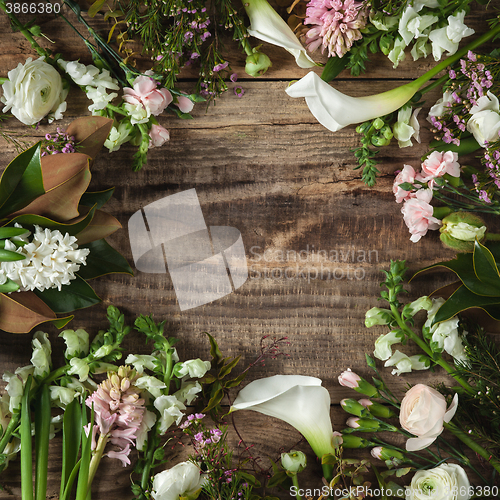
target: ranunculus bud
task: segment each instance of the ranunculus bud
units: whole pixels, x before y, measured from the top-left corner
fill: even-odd
[[[268,56],[258,50],[260,46],[253,48],[253,53],[249,55],[246,59],[245,72],[249,75],[255,77],[263,75],[272,65],[272,63]]]
[[[194,463],[190,462],[182,462],[169,469],[161,472],[155,475],[153,481],[153,488],[151,495],[154,500],[170,500],[180,498],[188,500],[195,500],[201,492],[202,488],[207,481],[206,477]]]
[[[283,467],[289,474],[294,475],[303,471],[307,464],[306,456],[302,451],[293,450],[288,453],[281,453],[281,463]]]
[[[487,229],[482,218],[473,213],[467,212],[456,212],[449,215],[442,220],[443,224],[440,229],[440,238],[444,246],[460,252],[473,252],[475,238],[479,241],[484,240],[485,234]]]

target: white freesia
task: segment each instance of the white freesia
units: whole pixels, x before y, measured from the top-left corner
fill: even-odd
[[[321,380],[313,377],[294,375],[276,375],[271,377],[253,381],[240,391],[231,408],[230,412],[246,409],[254,411],[280,419],[295,427],[306,439],[318,457],[335,452],[332,444],[333,432],[330,416],[330,396],[328,390],[321,386]]]
[[[77,61],[66,61],[58,58],[58,63],[76,84],[82,86],[90,85],[94,80],[95,76],[99,74],[99,69],[91,64],[87,66]]]
[[[432,50],[435,61],[437,61],[441,58],[444,51],[447,51],[447,55],[454,55],[458,49],[459,44],[462,38],[472,35],[475,31],[464,24],[465,11],[461,10],[454,15],[448,17],[448,25],[444,27],[431,31],[429,38],[432,43]]]
[[[455,316],[445,321],[438,323],[437,325],[431,326],[435,316],[440,307],[445,303],[444,299],[440,297],[432,299],[433,304],[432,308],[428,310],[428,318],[423,326],[429,328],[432,335],[432,340],[440,350],[444,350],[454,358],[454,360],[462,363],[466,362],[467,358],[461,337],[458,332],[459,320],[457,316]]]
[[[211,365],[209,361],[204,361],[200,359],[194,359],[190,360],[176,364],[174,368],[174,373],[179,379],[187,375],[192,378],[200,378],[204,376],[209,369],[210,371]]]
[[[500,138],[500,113],[499,100],[492,92],[488,91],[486,96],[481,97],[477,100],[477,104],[470,109],[471,117],[467,123],[467,130],[472,133],[478,144],[482,147],[486,147],[486,143],[497,142]]]
[[[417,471],[413,477],[410,486],[405,488],[406,500],[427,500],[431,499],[450,500],[467,500],[471,497],[469,480],[463,468],[456,464],[443,463],[437,467],[432,469]]]
[[[397,349],[392,356],[385,362],[384,366],[387,367],[395,366],[396,368],[392,370],[391,375],[399,375],[403,373],[409,373],[413,370],[424,370],[430,368],[430,362],[426,357],[422,355],[418,355],[408,356]]]
[[[70,359],[71,357],[83,355],[86,356],[89,352],[89,334],[85,330],[81,329],[77,329],[76,331],[71,329],[66,329],[58,335],[63,338],[65,342],[67,347],[65,351],[64,355],[66,359]]]
[[[42,291],[52,288],[56,288],[60,291],[62,286],[70,283],[70,281],[76,278],[75,273],[79,270],[81,265],[86,263],[86,258],[90,251],[89,249],[78,249],[77,238],[68,234],[63,235],[59,230],[53,231],[47,228],[43,229],[35,225],[35,231],[32,241],[23,246],[18,248],[8,240],[5,240],[5,248],[25,256],[24,260],[0,263],[0,273],[20,285],[19,291],[28,291],[37,290]]]
[[[374,355],[377,359],[384,360],[384,361],[390,358],[392,354],[391,346],[396,343],[400,343],[403,339],[404,335],[400,332],[396,330],[390,332],[387,334],[380,335],[378,339],[375,342],[375,346]]]
[[[178,400],[185,404],[190,405],[197,396],[202,390],[202,388],[198,381],[192,382],[187,382],[183,380],[180,389],[173,394]]]
[[[364,122],[390,113],[402,107],[417,91],[422,84],[423,80],[416,80],[407,84],[380,94],[356,98],[344,95],[332,87],[312,71],[303,78],[286,89],[287,94],[292,97],[304,97],[311,112],[318,121],[328,129],[334,132],[352,124]]]
[[[249,34],[265,42],[282,47],[294,56],[298,66],[302,68],[309,68],[317,65],[310,57],[289,26],[269,4],[266,0],[245,0],[243,4],[250,21]]]
[[[163,395],[155,399],[154,404],[155,408],[159,411],[161,416],[160,421],[160,433],[163,435],[174,422],[178,425],[183,417],[183,413],[180,411],[186,409],[185,405],[178,400],[174,395]]]
[[[399,23],[398,30],[406,45],[409,45],[412,39],[417,39],[422,36],[423,31],[439,20],[438,16],[428,14],[421,16],[413,6],[408,5],[401,17]]]
[[[8,72],[8,80],[2,84],[3,94],[0,100],[4,105],[3,113],[10,111],[18,120],[27,125],[34,125],[51,113],[59,118],[66,109],[65,99],[68,92],[63,86],[61,77],[57,70],[42,58],[33,61],[30,57],[23,66],[20,62],[16,68]]]
[[[44,377],[49,375],[52,364],[51,356],[52,350],[50,341],[46,332],[38,331],[33,335],[32,346],[33,350],[31,358],[31,362],[35,368],[34,373],[34,377]]]
[[[443,97],[438,100],[430,109],[428,113],[428,117],[434,116],[435,117],[441,117],[445,112],[452,104],[454,100],[452,96],[452,92],[447,90],[443,93]],[[427,117],[428,121],[431,120]]]
[[[93,101],[93,104],[89,105],[88,108],[94,115],[94,112],[104,109],[112,100],[119,95],[115,92],[108,94],[105,87],[101,86],[94,87],[92,86],[87,86],[85,89],[88,98]]]
[[[428,34],[424,34],[423,36],[419,38],[414,44],[410,52],[414,61],[416,61],[421,58],[426,58],[430,54],[432,49],[431,45],[428,41]]]
[[[167,388],[164,382],[152,376],[144,375],[137,379],[134,385],[141,390],[145,390],[149,392],[154,398],[159,398],[162,394],[162,389]]]
[[[138,124],[147,123],[151,115],[151,110],[147,107],[142,105],[142,103],[134,104],[129,103],[125,103],[124,107],[131,119],[131,124],[134,125]]]
[[[208,480],[198,467],[193,462],[182,462],[171,468],[159,473],[154,476],[151,495],[154,500],[195,500],[199,495],[203,486]]]
[[[417,118],[421,108],[416,108],[412,115],[412,108],[409,106],[403,106],[398,113],[398,119],[396,123],[393,127],[394,136],[397,140],[400,148],[412,146],[413,145],[411,139],[413,138],[420,144],[420,126]]]
[[[133,365],[138,373],[142,373],[145,368],[153,371],[156,366],[156,357],[152,355],[139,355],[129,354],[125,360],[125,364]]]

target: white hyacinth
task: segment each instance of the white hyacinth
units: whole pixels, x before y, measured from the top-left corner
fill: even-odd
[[[86,265],[86,258],[90,251],[89,249],[78,249],[77,238],[68,234],[63,235],[59,230],[44,229],[35,225],[35,232],[31,241],[18,248],[10,240],[5,240],[5,249],[24,255],[26,259],[13,262],[0,262],[0,284],[4,283],[9,279],[17,283],[20,287],[19,291],[32,291],[36,289],[42,291],[52,288],[57,288],[60,292],[62,285],[68,284],[75,278],[75,274],[80,269],[80,265]]]

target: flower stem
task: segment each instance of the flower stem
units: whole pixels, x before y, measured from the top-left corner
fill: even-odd
[[[88,491],[90,491],[93,479],[97,471],[98,466],[103,455],[106,444],[108,440],[109,435],[107,434],[101,435],[99,437],[96,447],[91,460],[89,468],[88,483]]]
[[[291,476],[292,480],[293,486],[295,486],[296,492],[296,496],[297,500],[302,500],[302,496],[299,493],[299,486],[297,474],[294,474]]]
[[[480,456],[486,460],[496,471],[500,473],[500,461],[495,457],[487,450],[480,445],[454,424],[452,423],[443,423],[444,427],[450,431],[473,451]]]
[[[333,465],[331,464],[322,464],[323,475],[325,479],[329,482],[333,479]]]

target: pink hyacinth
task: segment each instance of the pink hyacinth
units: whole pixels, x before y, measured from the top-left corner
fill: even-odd
[[[327,47],[329,57],[337,56],[341,57],[350,50],[353,42],[362,38],[361,30],[366,26],[367,13],[366,9],[362,9],[363,2],[352,0],[311,0],[308,5],[306,12],[305,25],[316,25],[306,33],[306,43],[308,50],[313,51],[322,46],[322,54]]]
[[[93,394],[87,398],[86,403],[88,407],[93,407],[94,411],[95,425],[92,431],[92,449],[95,450],[100,447],[104,448],[108,441],[120,449],[108,452],[107,456],[121,460],[124,466],[130,464],[128,457],[132,446],[134,446],[144,413],[144,399],[139,398],[139,389],[133,384],[138,377],[136,371],[122,365],[116,373],[109,373],[108,378],[101,383]],[[99,433],[99,438],[96,444],[96,433]]]
[[[169,90],[165,88],[158,89],[155,81],[148,76],[140,75],[133,81],[133,88],[126,87],[123,89],[124,93],[124,100],[128,103],[134,105],[142,104],[144,108],[149,109],[152,115],[157,116],[162,113],[167,106],[172,102],[173,98]]]
[[[405,222],[412,236],[410,239],[413,242],[418,242],[423,235],[424,237],[428,230],[434,230],[439,228],[441,224],[441,221],[433,216],[433,208],[430,204],[432,197],[432,189],[422,189],[417,191],[414,198],[408,199],[404,204],[401,210]]]

